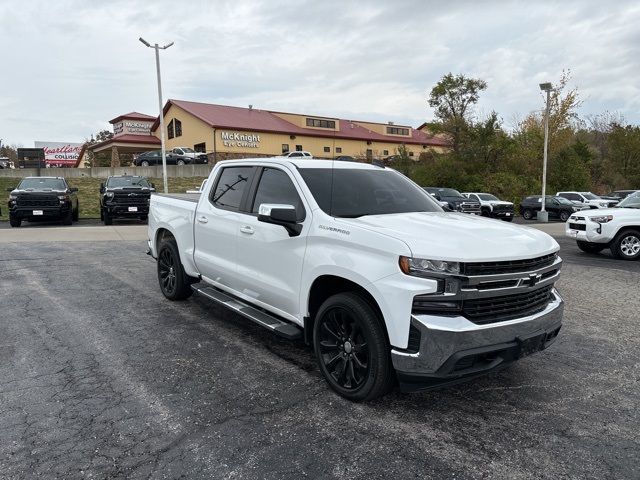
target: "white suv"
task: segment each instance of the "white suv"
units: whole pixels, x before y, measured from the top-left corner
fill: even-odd
[[[312,154],[310,152],[306,151],[293,151],[285,153],[284,153],[278,157],[293,158],[303,158],[308,159],[313,158]]]
[[[565,198],[573,203],[577,205],[586,206],[592,209],[603,208],[609,208],[615,206],[619,201],[604,199],[590,192],[565,191],[567,192],[559,192],[555,195]]]

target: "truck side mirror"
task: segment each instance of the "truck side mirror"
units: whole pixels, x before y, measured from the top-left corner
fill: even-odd
[[[156,187],[154,183],[152,183],[150,184],[152,189],[155,189]]]
[[[298,223],[296,210],[293,205],[279,204],[261,204],[259,208],[258,221],[283,226],[288,232],[290,237],[301,235],[302,225]]]
[[[69,191],[72,193],[77,192],[78,192],[78,188],[76,187],[70,187]]]
[[[104,182],[101,182],[100,185],[100,193],[103,193],[105,190],[105,186]]]

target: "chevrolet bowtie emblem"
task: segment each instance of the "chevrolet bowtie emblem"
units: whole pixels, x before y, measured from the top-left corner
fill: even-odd
[[[530,274],[528,278],[523,279],[522,284],[531,287],[535,286],[536,284],[540,282],[542,278],[542,274]]]

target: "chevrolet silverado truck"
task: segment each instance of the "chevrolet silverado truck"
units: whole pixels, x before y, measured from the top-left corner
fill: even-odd
[[[571,215],[565,225],[566,235],[571,238],[576,240],[578,248],[587,253],[598,253],[609,247],[612,254],[617,258],[625,260],[636,260],[640,258],[640,194],[634,194],[627,197],[614,208],[581,211]]]
[[[547,348],[556,339],[562,323],[563,301],[554,286],[560,275],[559,245],[549,235],[534,229],[460,213],[446,213],[428,193],[397,171],[369,164],[300,159],[273,158],[223,161],[216,164],[201,194],[152,195],[148,231],[149,254],[157,259],[157,274],[160,290],[168,300],[183,300],[195,292],[286,338],[301,338],[313,348],[321,372],[331,388],[352,401],[369,400],[383,395],[398,382],[402,391],[415,391],[469,379],[509,366],[522,357]]]
[[[440,205],[446,207],[450,210],[458,212],[467,213],[477,215],[481,215],[481,206],[479,201],[466,197],[456,190],[451,188],[428,187],[424,187],[424,190],[437,200]]]
[[[129,175],[120,175],[116,176],[110,176],[105,183],[101,183],[100,188],[100,216],[105,225],[111,225],[114,218],[138,218],[143,221],[147,221],[151,193],[155,191],[155,185],[149,182],[146,177]]]
[[[69,186],[63,177],[24,177],[16,188],[7,188],[10,193],[8,198],[9,220],[11,227],[20,227],[23,220],[32,222],[40,220],[61,220],[64,225],[70,225],[79,218],[79,206],[77,194],[78,189]]]

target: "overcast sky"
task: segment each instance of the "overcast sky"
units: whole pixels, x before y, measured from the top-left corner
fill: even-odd
[[[164,99],[171,98],[321,115],[363,120],[391,121],[416,126],[434,115],[427,103],[428,92],[443,74],[451,72],[484,79],[489,84],[477,108],[479,116],[496,110],[509,128],[515,119],[543,106],[537,83],[558,80],[563,69],[571,69],[572,86],[578,87],[584,102],[580,112],[584,117],[607,110],[621,113],[629,123],[640,123],[640,3],[631,1],[532,2],[420,1],[229,1],[125,0],[60,1],[3,0],[0,4],[0,137],[4,142],[33,146],[33,140],[82,141],[101,128],[111,128],[107,121],[129,111],[158,114],[154,53],[136,40],[140,37],[163,44],[174,40],[175,45],[161,54]]]

